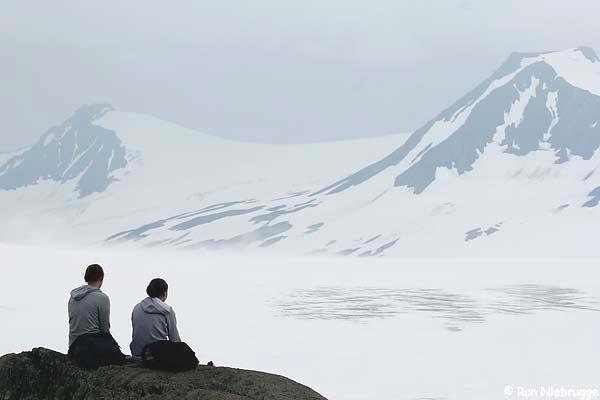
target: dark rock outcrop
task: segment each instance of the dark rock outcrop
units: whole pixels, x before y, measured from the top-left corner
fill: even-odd
[[[84,371],[73,365],[65,354],[42,348],[36,348],[29,352],[6,355],[0,358],[0,400],[40,400],[44,399],[61,400],[95,400],[122,399],[169,400],[173,399],[206,400],[327,400],[309,388],[284,377],[261,372],[219,367],[199,366],[196,370],[183,373],[174,373],[162,372],[128,366],[115,366],[103,367],[93,371]]]

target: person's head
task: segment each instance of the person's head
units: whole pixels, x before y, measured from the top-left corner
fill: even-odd
[[[151,280],[146,290],[147,294],[151,298],[159,298],[162,302],[166,301],[168,294],[168,285],[166,281],[160,278],[156,278]]]
[[[100,265],[96,264],[92,264],[87,267],[84,277],[85,282],[89,285],[99,288],[103,285],[104,273],[103,269]]]

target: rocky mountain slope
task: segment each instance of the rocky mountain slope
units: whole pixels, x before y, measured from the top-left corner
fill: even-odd
[[[194,132],[146,116],[115,111],[109,105],[86,105],[60,126],[51,129],[32,147],[0,156],[0,215],[6,222],[0,229],[0,241],[19,241],[29,236],[125,246],[171,248],[190,250],[241,250],[371,257],[402,256],[506,255],[511,256],[599,256],[593,238],[600,197],[600,60],[592,48],[576,48],[558,52],[515,53],[485,81],[412,134],[356,141],[302,145],[260,145],[233,142]]]

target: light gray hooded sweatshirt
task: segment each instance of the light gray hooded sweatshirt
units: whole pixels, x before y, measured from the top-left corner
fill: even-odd
[[[140,360],[143,348],[150,343],[163,340],[169,340],[175,342],[181,342],[177,328],[176,316],[172,307],[157,298],[153,298],[147,297],[135,306],[132,313],[132,324],[133,328],[132,339],[130,346],[132,357],[136,360]]]
[[[110,332],[110,301],[108,296],[99,289],[88,285],[84,285],[71,291],[68,304],[69,326],[69,347],[74,342],[76,338],[84,334],[91,333]]]

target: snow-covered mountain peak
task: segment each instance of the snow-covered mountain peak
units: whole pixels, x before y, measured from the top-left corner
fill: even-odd
[[[550,51],[535,53],[521,53],[517,52],[512,54],[519,55],[524,59],[530,59],[543,60],[551,65],[554,63],[559,64],[568,60],[573,60],[590,64],[594,64],[600,61],[600,59],[593,47],[581,46],[579,47],[558,51]]]
[[[522,54],[521,64],[530,64],[538,62],[542,62],[550,66],[556,72],[557,76],[563,79],[572,85],[584,90],[586,90],[596,95],[600,95],[600,59],[592,47],[580,47],[562,51],[533,54]]]
[[[556,164],[565,163],[574,155],[589,160],[600,146],[600,63],[595,52],[589,48],[578,48],[557,52],[533,53],[513,53],[497,71],[489,78],[417,131],[401,146],[386,157],[315,193],[337,193],[361,184],[389,168],[397,171],[395,185],[411,188],[417,194],[422,192],[436,180],[436,174],[440,168],[452,170],[461,175],[471,171],[476,160],[485,155],[488,146],[499,146],[504,153],[523,157],[537,151],[550,151],[554,153]]]
[[[93,193],[104,191],[114,179],[112,172],[126,166],[125,149],[115,132],[93,123],[113,109],[109,104],[94,104],[81,107],[69,118],[61,124],[50,129],[32,146],[15,153],[0,166],[0,189],[11,190],[38,183],[43,180],[51,180],[61,183],[76,180],[76,190],[81,198]]]
[[[196,132],[150,116],[113,110],[108,104],[85,106],[60,125],[50,129],[33,146],[11,154],[0,154],[0,209],[5,222],[0,234],[13,239],[16,227],[53,225],[58,219],[58,230],[69,224],[69,233],[77,240],[125,245],[193,249],[252,249],[376,257],[392,255],[473,254],[544,254],[549,245],[556,254],[597,254],[591,233],[595,231],[594,218],[600,210],[600,103],[597,54],[587,47],[559,52],[513,53],[491,76],[414,133],[355,141],[298,145],[267,145],[234,142]]]
[[[586,68],[590,70],[597,70],[599,66],[595,64],[600,62],[600,59],[594,49],[590,47],[578,47],[559,51],[531,52],[513,52],[494,75],[505,75],[509,73],[514,72],[518,69],[536,62],[543,62],[554,68],[559,69],[569,63],[579,63],[580,68]]]

